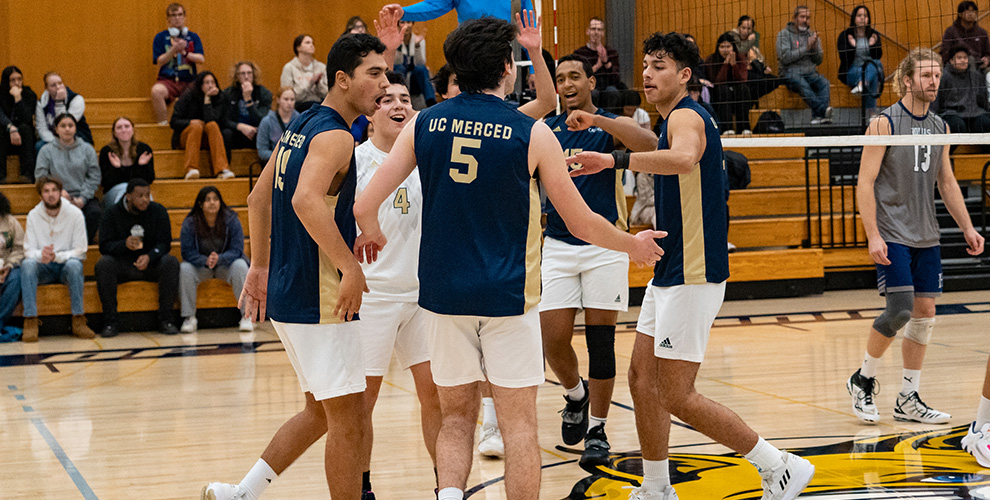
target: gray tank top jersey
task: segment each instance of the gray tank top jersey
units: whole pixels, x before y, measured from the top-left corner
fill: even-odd
[[[886,243],[897,243],[916,248],[932,247],[939,245],[939,230],[935,214],[934,191],[942,163],[943,146],[936,145],[887,146],[874,188],[878,231]],[[880,114],[889,119],[892,135],[922,135],[943,134],[947,131],[944,121],[930,111],[923,117],[912,115],[899,101]]]

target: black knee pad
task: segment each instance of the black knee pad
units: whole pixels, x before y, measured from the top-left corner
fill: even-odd
[[[911,318],[913,308],[914,296],[913,292],[908,291],[904,292],[895,292],[886,294],[886,307],[882,314],[876,318],[873,324],[873,328],[888,338],[894,337],[899,330],[906,325]]]
[[[614,378],[616,373],[615,350],[615,326],[599,325],[587,325],[586,330],[586,339],[589,356],[589,365],[588,378],[603,380]]]

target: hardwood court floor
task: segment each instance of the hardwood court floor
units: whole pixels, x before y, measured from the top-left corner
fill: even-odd
[[[301,407],[302,398],[293,372],[269,325],[262,325],[251,339],[228,330],[177,336],[127,333],[113,339],[79,340],[68,337],[44,337],[38,344],[0,344],[0,498],[85,499],[196,499],[207,481],[237,482],[254,463],[276,429]],[[958,448],[959,428],[974,417],[988,354],[990,295],[986,292],[945,294],[922,380],[922,395],[929,404],[954,415],[949,425],[935,426],[895,422],[890,415],[900,376],[899,340],[884,359],[879,375],[881,422],[864,425],[852,415],[844,381],[860,364],[867,330],[883,301],[872,291],[853,291],[806,298],[725,303],[717,321],[697,384],[699,391],[735,410],[761,434],[782,448],[801,449],[819,469],[812,488],[825,498],[969,498],[967,488],[990,483],[990,474]],[[624,377],[634,336],[631,325],[622,324],[617,335],[618,380],[607,429],[613,452],[620,455],[614,467],[592,476],[577,467],[578,451],[558,447],[562,388],[549,382],[538,393],[540,440],[544,467],[541,498],[627,498],[625,487],[640,476],[632,403]],[[393,370],[387,375],[376,414],[376,446],[373,459],[373,483],[378,499],[433,498],[434,474],[420,437],[417,404],[410,375]],[[687,427],[674,425],[671,440],[680,499],[760,498],[758,474],[728,450]],[[271,486],[263,498],[280,499],[327,498],[320,445],[316,445]],[[470,499],[503,499],[502,461],[476,458],[469,481]],[[584,370],[587,357],[583,335],[573,340]],[[638,307],[619,318],[634,323]]]

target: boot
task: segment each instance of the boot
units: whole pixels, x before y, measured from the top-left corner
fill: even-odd
[[[95,332],[88,327],[85,316],[84,315],[72,316],[72,332],[74,336],[84,339],[91,339],[96,337]]]
[[[22,342],[38,342],[38,327],[39,323],[37,317],[31,317],[29,318],[24,318]]]

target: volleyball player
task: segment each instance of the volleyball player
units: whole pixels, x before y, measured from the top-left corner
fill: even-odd
[[[966,435],[961,439],[961,445],[964,450],[972,455],[983,468],[990,468],[990,359],[988,359],[983,388],[976,418],[970,425]],[[990,497],[990,490],[985,495]]]

